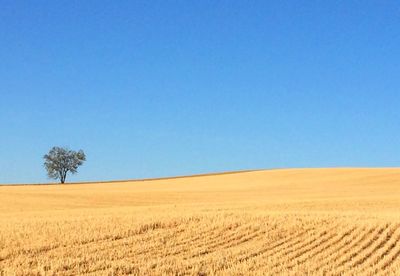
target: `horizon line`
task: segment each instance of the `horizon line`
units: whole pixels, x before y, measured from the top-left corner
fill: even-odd
[[[161,180],[178,179],[183,178],[202,177],[232,174],[244,173],[261,171],[284,170],[313,169],[399,169],[399,167],[343,167],[340,166],[336,167],[291,167],[273,168],[251,169],[240,170],[226,171],[217,172],[203,173],[184,175],[167,176],[159,177],[138,178],[117,180],[88,181],[72,182],[67,182],[63,184],[58,182],[38,183],[0,183],[0,187],[5,186],[32,186],[39,185],[37,186],[50,185],[68,185],[91,184],[101,184],[114,183],[135,182],[154,181]]]

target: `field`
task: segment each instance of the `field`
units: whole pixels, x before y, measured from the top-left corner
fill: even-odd
[[[286,275],[400,275],[400,169],[291,169],[258,171],[154,180],[83,184],[7,186],[0,187],[0,275],[74,275],[78,274],[103,275]]]

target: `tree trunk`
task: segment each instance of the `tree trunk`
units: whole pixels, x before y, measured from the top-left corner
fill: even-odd
[[[62,171],[60,174],[60,183],[63,184],[65,183],[66,176],[67,172]]]

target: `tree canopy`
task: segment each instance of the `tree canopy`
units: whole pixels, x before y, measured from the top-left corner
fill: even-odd
[[[47,171],[49,178],[55,179],[59,179],[61,183],[65,183],[66,177],[69,172],[73,174],[77,173],[78,167],[82,165],[86,159],[85,153],[82,151],[84,150],[74,151],[67,148],[59,147],[53,147],[44,157],[44,165]]]

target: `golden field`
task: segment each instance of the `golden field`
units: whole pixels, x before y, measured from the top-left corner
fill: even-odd
[[[0,275],[185,275],[400,275],[400,169],[287,169],[243,172],[201,176],[152,180],[83,184],[7,186],[0,187]]]

